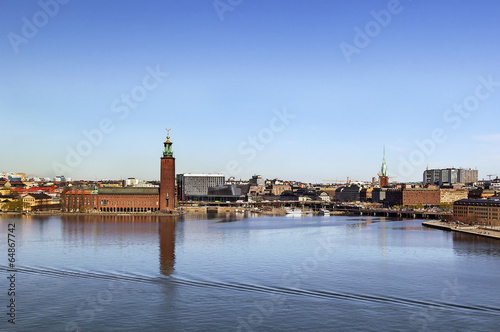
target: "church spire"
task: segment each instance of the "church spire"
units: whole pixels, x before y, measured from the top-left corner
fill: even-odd
[[[387,174],[387,167],[385,157],[385,146],[384,144],[383,155],[383,160],[381,168],[381,172],[380,175],[383,176],[387,176],[388,172]]]

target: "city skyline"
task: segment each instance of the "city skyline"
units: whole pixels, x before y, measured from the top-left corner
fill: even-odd
[[[246,180],[253,175],[318,183],[325,179],[371,180],[379,172],[385,144],[388,175],[399,181],[421,181],[425,168],[478,168],[480,179],[498,173],[500,133],[493,125],[500,117],[495,107],[500,101],[499,45],[496,41],[498,2],[485,1],[479,6],[473,2],[389,1],[358,2],[304,1],[279,2],[253,1],[118,2],[43,0],[28,2],[5,1],[0,12],[2,40],[0,105],[5,137],[10,140],[2,150],[1,170],[48,176],[64,175],[73,179],[124,178],[159,179],[159,160],[167,133],[164,128],[170,128],[177,173],[222,173]]]

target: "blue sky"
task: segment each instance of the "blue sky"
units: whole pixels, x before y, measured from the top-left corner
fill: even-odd
[[[265,177],[318,182],[324,179],[347,178],[368,181],[379,172],[384,144],[389,174],[399,181],[421,180],[424,168],[464,167],[478,168],[480,177],[500,172],[500,113],[500,50],[498,16],[500,5],[497,1],[320,1],[227,0],[129,1],[58,0],[25,1],[5,0],[0,5],[0,110],[4,142],[0,158],[0,171],[12,171],[51,177],[61,174],[77,179],[126,178],[159,179],[159,163],[167,128],[171,128],[177,172],[219,172],[245,179],[254,174],[261,174]]]

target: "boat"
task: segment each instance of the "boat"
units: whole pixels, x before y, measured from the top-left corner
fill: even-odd
[[[326,209],[323,209],[323,208],[319,210],[319,215],[326,216],[330,216],[330,211]]]
[[[285,214],[290,215],[302,215],[302,210],[300,209],[288,209],[284,211],[287,213]]]

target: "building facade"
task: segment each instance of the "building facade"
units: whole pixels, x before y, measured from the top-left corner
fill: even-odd
[[[362,188],[360,185],[356,184],[351,184],[350,186],[342,188],[344,189],[340,191],[339,192],[339,201],[345,202],[349,202],[360,201],[361,197],[361,192]]]
[[[199,200],[200,196],[207,196],[210,187],[216,187],[225,183],[225,176],[222,174],[197,174],[185,173],[183,174],[177,174],[177,178],[178,194],[179,200],[184,201],[190,200],[197,201]]]
[[[470,224],[477,224],[492,225],[496,226],[500,225],[500,199],[464,199],[455,202],[453,205],[453,216],[456,221],[458,221]]]
[[[471,169],[455,168],[448,168],[444,169],[428,169],[424,171],[423,176],[423,181],[424,185],[438,185],[440,186],[447,185],[451,186],[458,183],[474,183],[478,181],[478,170]]]
[[[61,201],[63,212],[127,212],[131,213],[150,212],[156,212],[160,210],[159,203],[159,193],[158,188],[140,188],[131,187],[127,188],[101,188],[94,190],[71,190],[64,192],[61,196]]]
[[[386,193],[386,197],[385,204],[388,206],[400,205],[407,206],[420,204],[425,205],[429,205],[436,206],[440,204],[440,189],[422,188],[402,188],[400,189],[388,189]]]
[[[172,150],[172,143],[167,135],[167,139],[164,143],[164,149],[160,164],[160,187],[121,187],[122,181],[115,187],[113,186],[97,187],[92,190],[77,189],[64,191],[61,195],[61,207],[64,212],[109,212],[113,213],[122,212],[132,213],[151,212],[170,212],[175,209],[176,201],[175,172],[175,161]]]
[[[469,191],[466,189],[440,189],[440,202],[443,203],[453,203],[456,201],[463,199],[467,199],[468,197]]]
[[[274,184],[269,187],[268,188],[271,194],[277,196],[281,195],[284,191],[290,190],[292,189],[290,185],[280,184]]]

